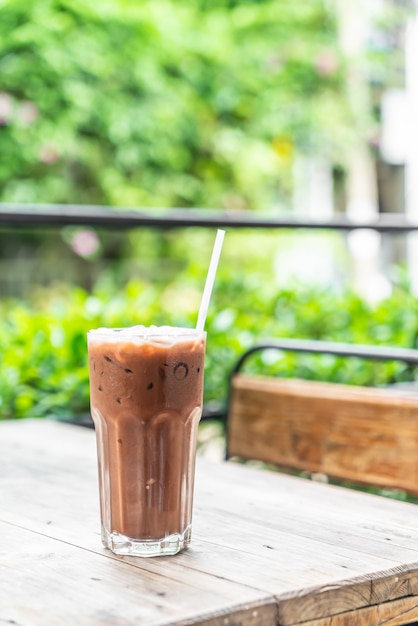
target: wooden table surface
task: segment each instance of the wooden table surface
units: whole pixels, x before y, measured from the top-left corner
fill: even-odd
[[[302,624],[306,626],[394,626],[418,620],[418,506],[228,462],[214,463],[198,459],[192,543],[190,548],[176,556],[152,558],[118,557],[102,547],[100,537],[95,439],[93,430],[47,420],[0,421],[0,623],[21,626],[154,626],[203,624],[207,626],[264,626]]]

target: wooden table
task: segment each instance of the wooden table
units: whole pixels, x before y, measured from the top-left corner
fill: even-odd
[[[150,626],[203,624],[207,626],[260,626],[302,624],[306,626],[394,626],[418,620],[418,506],[232,463],[213,463],[198,459],[194,516],[194,531],[191,548],[176,556],[147,559],[131,557],[117,557],[100,545],[95,439],[93,430],[46,420],[0,422],[0,624],[27,626],[111,626]]]

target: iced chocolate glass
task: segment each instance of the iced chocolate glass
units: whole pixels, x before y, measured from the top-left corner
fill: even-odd
[[[137,326],[125,329],[99,329],[88,332],[91,411],[96,431],[98,457],[102,536],[103,544],[117,554],[147,556],[175,554],[190,543],[197,428],[202,411],[203,375],[206,333],[184,328]]]

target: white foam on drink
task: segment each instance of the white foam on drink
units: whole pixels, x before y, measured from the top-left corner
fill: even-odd
[[[159,326],[153,325],[149,326],[139,325],[122,328],[99,328],[89,331],[88,335],[90,340],[118,342],[122,339],[133,341],[150,341],[160,343],[172,343],[175,339],[203,334],[192,328],[168,326]]]

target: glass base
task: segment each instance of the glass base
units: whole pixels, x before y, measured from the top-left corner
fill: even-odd
[[[134,556],[149,557],[171,555],[176,554],[189,545],[191,538],[191,526],[188,526],[182,534],[173,534],[160,539],[140,539],[128,537],[116,532],[109,533],[102,525],[102,541],[104,546],[108,548],[115,554],[125,556]]]

